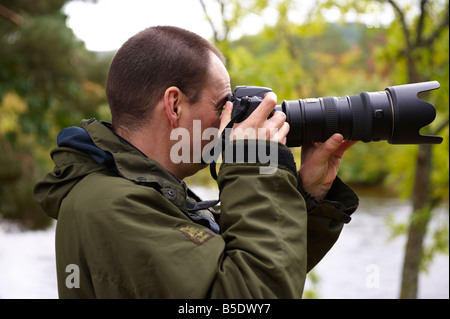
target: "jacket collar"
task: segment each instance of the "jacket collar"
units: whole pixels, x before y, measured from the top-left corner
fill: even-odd
[[[101,149],[111,154],[114,160],[117,171],[122,177],[139,184],[155,187],[170,201],[175,204],[178,208],[185,212],[187,211],[186,204],[186,196],[187,188],[185,183],[177,178],[165,169],[157,162],[149,158],[136,148],[113,132],[110,124],[106,122],[99,122],[93,118],[81,121],[81,127],[85,129],[96,146]]]

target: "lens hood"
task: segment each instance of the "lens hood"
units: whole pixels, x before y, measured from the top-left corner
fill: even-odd
[[[415,83],[389,87],[386,90],[391,100],[391,105],[393,109],[393,130],[392,137],[387,141],[392,144],[438,144],[442,142],[443,138],[439,136],[421,135],[419,131],[423,127],[433,122],[436,116],[436,111],[433,105],[419,98],[418,94],[422,92],[438,89],[441,85],[436,80],[427,82]]]

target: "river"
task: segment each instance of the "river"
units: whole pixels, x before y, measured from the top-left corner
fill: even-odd
[[[337,243],[313,271],[316,280],[307,279],[305,290],[318,298],[329,299],[396,299],[399,295],[404,248],[407,236],[401,236],[389,241],[390,233],[386,224],[387,217],[392,216],[395,221],[406,221],[411,211],[410,203],[391,198],[360,197],[360,206],[354,214],[351,222],[346,226]],[[52,299],[57,297],[54,245],[55,225],[44,231],[20,231],[8,224],[0,223],[0,299]],[[449,299],[449,255],[438,255],[434,259],[427,272],[420,275],[419,286],[419,299]],[[435,213],[438,215],[430,226],[435,228],[440,223],[449,223],[447,207]],[[195,191],[204,198],[214,198],[215,194],[198,187]]]

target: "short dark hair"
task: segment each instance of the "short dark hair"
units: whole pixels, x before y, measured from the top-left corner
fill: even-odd
[[[148,28],[140,32],[124,43],[114,56],[110,66],[106,88],[106,93],[111,112],[113,127],[121,127],[128,130],[133,130],[139,127],[142,119],[147,117],[168,87],[175,86],[188,96],[190,104],[197,102],[201,90],[207,80],[211,52],[219,57],[223,63],[224,58],[220,51],[209,41],[194,33],[183,29],[171,26],[158,26]]]

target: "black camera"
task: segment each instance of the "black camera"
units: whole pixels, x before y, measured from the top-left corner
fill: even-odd
[[[287,138],[287,147],[297,147],[309,142],[323,142],[335,133],[341,133],[346,140],[368,142],[386,140],[392,144],[440,144],[444,138],[437,136],[426,136],[419,133],[421,128],[431,123],[436,118],[436,111],[433,105],[418,98],[419,93],[439,88],[440,84],[436,81],[430,81],[389,87],[379,92],[363,92],[358,95],[350,95],[342,97],[329,97],[302,99],[290,101],[284,101],[273,110],[285,112],[290,128]],[[237,86],[230,100],[233,102],[232,120],[236,123],[244,121],[259,105],[267,92],[272,92],[270,88],[250,86]]]

